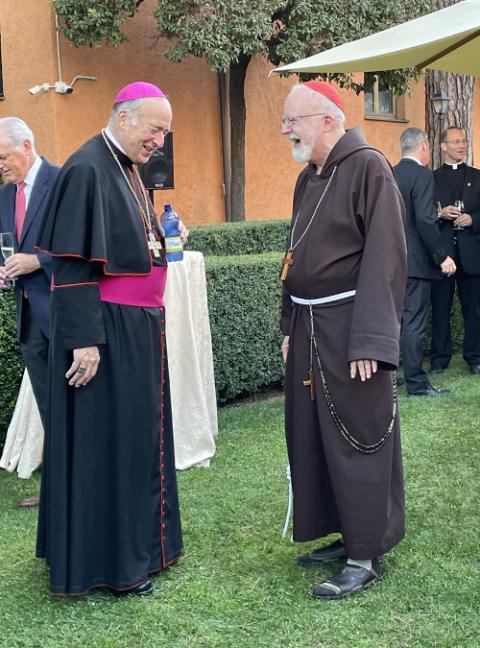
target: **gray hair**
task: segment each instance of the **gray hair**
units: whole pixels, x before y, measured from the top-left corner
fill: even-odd
[[[345,115],[343,111],[333,102],[325,96],[320,93],[315,93],[318,95],[329,114],[337,121],[341,124],[345,123]],[[292,87],[290,94],[296,92],[301,88],[305,88],[304,84],[299,83]]]
[[[429,140],[425,131],[419,128],[414,127],[410,127],[403,131],[400,137],[400,144],[402,155],[406,155],[412,153],[416,151],[424,141]]]
[[[35,155],[35,139],[33,133],[24,121],[16,117],[6,117],[4,118],[0,118],[0,130],[7,141],[16,149],[21,149],[25,140],[27,140],[31,143],[32,151]]]
[[[118,103],[114,105],[110,114],[108,124],[110,129],[114,124],[115,119],[118,114],[122,110],[126,112],[129,120],[132,125],[136,125],[137,121],[137,113],[144,101],[144,99],[136,99]]]

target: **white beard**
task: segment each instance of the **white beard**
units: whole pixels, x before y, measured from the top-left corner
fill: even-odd
[[[306,163],[310,161],[312,151],[312,147],[304,143],[296,146],[292,148],[292,158],[295,162],[300,163]]]

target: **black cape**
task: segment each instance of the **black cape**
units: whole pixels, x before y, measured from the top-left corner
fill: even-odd
[[[51,592],[59,594],[79,594],[93,587],[107,587],[117,590],[130,588],[146,580],[150,573],[163,569],[181,557],[182,545],[175,467],[163,309],[136,307],[100,301],[97,279],[104,274],[148,274],[152,265],[140,212],[117,165],[99,135],[88,142],[66,162],[54,191],[38,245],[53,254],[54,290],[53,294],[47,419],[36,556],[45,557],[50,568]],[[72,349],[98,345],[101,358],[97,375],[86,387],[70,388],[64,376],[72,361]],[[132,166],[127,157],[118,154],[126,171]],[[163,257],[154,263],[164,264]]]

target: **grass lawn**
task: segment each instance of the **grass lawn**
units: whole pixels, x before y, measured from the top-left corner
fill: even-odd
[[[178,474],[186,555],[178,565],[154,578],[156,593],[145,599],[117,599],[100,591],[75,599],[55,599],[49,594],[45,564],[34,558],[36,512],[15,509],[15,501],[38,490],[37,476],[26,482],[0,470],[0,647],[5,648],[157,648],[258,648],[327,648],[480,647],[479,613],[480,605],[479,562],[480,376],[469,376],[462,360],[457,358],[447,373],[440,376],[434,383],[452,388],[452,394],[439,399],[407,399],[402,387],[400,408],[402,425],[408,514],[406,539],[383,560],[388,578],[370,590],[343,601],[322,602],[310,597],[310,590],[318,580],[331,574],[337,565],[306,569],[296,566],[295,556],[316,544],[296,545],[280,537],[287,504],[286,458],[282,422],[281,398],[221,409],[217,454],[210,469],[194,469]]]

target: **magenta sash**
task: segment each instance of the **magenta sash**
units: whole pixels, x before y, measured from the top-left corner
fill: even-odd
[[[164,307],[164,302],[163,298],[167,275],[167,267],[161,267],[153,266],[150,274],[143,276],[107,276],[99,278],[99,285],[100,297],[102,301],[110,302],[127,305],[145,307]]]

